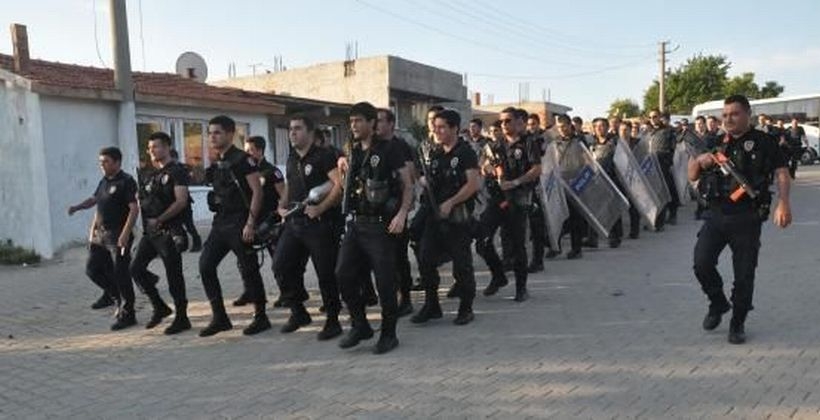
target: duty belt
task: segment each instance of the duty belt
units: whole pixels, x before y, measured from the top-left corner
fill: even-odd
[[[367,224],[386,223],[390,220],[386,217],[381,215],[363,215],[355,214],[351,217],[354,222]]]

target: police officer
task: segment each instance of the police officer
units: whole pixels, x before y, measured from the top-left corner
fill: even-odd
[[[412,182],[406,149],[393,139],[376,136],[377,110],[371,103],[361,102],[352,106],[350,113],[350,125],[354,143],[350,149],[348,170],[345,176],[345,183],[343,213],[350,217],[339,254],[336,272],[342,295],[351,315],[351,330],[339,343],[340,348],[349,348],[374,335],[366,317],[362,282],[370,282],[369,273],[373,272],[379,293],[382,309],[382,321],[380,338],[373,351],[376,355],[385,353],[397,347],[396,324],[398,319],[396,294],[397,288],[396,264],[398,237],[405,229],[407,218],[412,202]]]
[[[280,170],[265,159],[264,153],[266,146],[266,139],[261,136],[251,136],[246,139],[244,143],[244,150],[255,162],[259,170],[260,182],[262,189],[262,207],[260,213],[259,223],[267,218],[267,223],[278,223],[281,219],[276,211],[281,195],[284,191],[285,186],[284,181],[284,176]],[[232,302],[233,306],[244,306],[251,302],[246,290],[237,299]],[[275,243],[268,245],[268,252],[273,259]],[[273,303],[275,307],[281,306],[280,299]],[[278,285],[281,293],[281,287],[280,280],[276,279]]]
[[[193,198],[191,197],[189,192],[188,203],[182,214],[183,226],[186,231],[191,237],[192,242],[189,251],[193,253],[200,252],[202,249],[202,242],[201,237],[198,232],[193,219],[193,210],[192,206],[194,202]],[[190,180],[191,177],[191,171],[190,166],[179,161],[178,153],[175,149],[171,149],[170,154],[172,160],[180,164],[188,174]]]
[[[723,117],[726,134],[718,146],[718,152],[729,161],[719,164],[714,154],[704,153],[690,160],[688,168],[690,181],[699,181],[699,193],[709,206],[709,213],[699,232],[694,251],[694,273],[711,304],[702,325],[705,330],[713,330],[720,324],[722,315],[732,309],[728,341],[733,344],[740,344],[746,341],[744,326],[748,311],[752,309],[755,270],[757,266],[760,244],[761,226],[768,216],[771,197],[768,187],[773,180],[777,181],[778,195],[773,220],[776,225],[784,229],[792,222],[789,198],[790,179],[785,158],[772,137],[750,126],[751,109],[748,100],[742,95],[732,95],[724,101]],[[728,245],[732,252],[734,282],[730,304],[724,295],[722,279],[716,268],[720,253]],[[734,172],[729,167],[741,176],[725,175]]]
[[[632,136],[632,122],[623,120],[619,126],[618,135],[618,141],[623,142],[632,150],[638,143],[639,139]],[[629,239],[637,239],[639,236],[641,219],[640,214],[631,197],[629,199],[630,203],[629,212],[630,224]]]
[[[173,312],[162,299],[156,287],[157,276],[147,270],[148,264],[158,256],[162,259],[168,281],[169,290],[173,299],[175,308],[175,317],[171,325],[166,328],[164,332],[167,336],[190,329],[191,325],[187,315],[187,302],[181,254],[187,247],[187,234],[183,227],[184,210],[188,205],[188,186],[190,182],[188,172],[183,166],[172,159],[170,154],[172,141],[169,135],[163,132],[155,132],[148,137],[148,152],[156,169],[140,182],[139,202],[143,221],[144,233],[137,246],[136,252],[130,267],[130,272],[135,282],[148,297],[153,307],[153,315],[146,325],[146,329],[153,328]]]
[[[398,315],[400,317],[411,314],[413,310],[411,297],[412,277],[408,251],[410,238],[408,229],[404,229],[398,235],[398,242],[396,250],[396,263],[398,279],[399,298]],[[399,148],[406,161],[406,165],[413,181],[417,178],[415,163],[416,159],[414,150],[406,141],[395,135],[395,114],[388,109],[377,109],[377,117],[376,136],[393,141],[393,146]],[[411,208],[415,200],[411,199]]]
[[[265,311],[266,297],[257,257],[252,245],[256,223],[261,215],[262,203],[262,192],[258,168],[254,160],[248,154],[234,146],[235,121],[228,116],[216,116],[209,121],[208,134],[211,147],[218,155],[206,172],[207,181],[214,187],[208,196],[209,208],[215,212],[212,228],[199,259],[199,268],[204,288],[212,309],[212,321],[198,334],[202,337],[210,336],[233,328],[225,310],[216,268],[228,253],[232,252],[237,258],[244,289],[255,309],[253,320],[242,332],[246,335],[254,335],[270,328],[270,323]]]
[[[596,118],[592,120],[593,128],[593,134],[594,142],[588,147],[598,163],[613,182],[618,190],[623,190],[616,173],[614,158],[617,137],[611,135],[609,129],[609,124],[606,118]],[[619,217],[610,231],[609,242],[610,248],[616,248],[620,246],[623,234],[623,225],[622,218]],[[598,235],[596,230],[590,226],[588,234],[588,240],[594,247],[598,247]]]
[[[491,140],[484,136],[482,132],[483,128],[483,121],[479,118],[475,118],[470,120],[468,129],[469,137],[469,143],[473,149],[477,156],[479,155],[484,146]]]
[[[569,216],[562,229],[562,235],[567,231],[570,235],[571,250],[567,255],[567,259],[578,259],[582,257],[582,241],[586,224],[580,211],[574,201],[568,199],[567,203],[569,212]],[[557,130],[556,146],[559,156],[559,167],[565,164],[564,158],[567,148],[579,144],[584,144],[583,134],[576,131],[574,127],[574,122],[566,114],[561,114],[556,117],[556,132]]]
[[[461,120],[458,112],[451,110],[444,110],[436,113],[433,122],[436,143],[441,147],[427,149],[422,157],[424,164],[424,177],[421,181],[425,187],[425,200],[421,203],[428,215],[419,249],[419,269],[425,289],[425,304],[410,320],[415,324],[443,317],[438,298],[439,277],[438,268],[445,258],[452,259],[455,285],[460,302],[458,313],[453,322],[457,325],[469,324],[474,318],[472,305],[476,287],[472,259],[471,245],[473,237],[472,226],[472,201],[480,186],[477,156],[466,141],[457,137]]]
[[[481,237],[476,243],[476,250],[485,260],[492,274],[492,279],[484,291],[485,296],[494,295],[499,289],[508,283],[500,259],[492,242],[493,234],[499,227],[510,235],[511,253],[516,282],[515,302],[523,302],[529,297],[526,286],[527,278],[527,257],[525,243],[527,213],[531,205],[533,190],[541,171],[540,157],[541,153],[535,142],[531,141],[524,130],[524,116],[514,108],[508,107],[501,111],[500,118],[505,136],[505,142],[501,144],[502,152],[503,174],[499,183],[509,206],[488,205],[481,219],[480,225],[483,231]]]
[[[671,196],[671,200],[667,205],[658,219],[657,227],[660,231],[665,223],[672,225],[677,224],[677,209],[681,205],[671,168],[673,163],[674,152],[676,143],[676,138],[674,130],[663,122],[661,113],[656,109],[652,109],[649,114],[649,120],[650,124],[647,134],[650,141],[650,150],[657,155],[663,176],[669,190]]]
[[[543,262],[547,240],[544,213],[541,206],[540,193],[538,188],[533,188],[533,196],[531,205],[528,216],[530,232],[530,238],[532,245],[532,256],[530,264],[528,267],[528,273],[536,273],[544,270]],[[540,117],[537,113],[532,113],[527,116],[527,125],[526,129],[531,141],[535,143],[535,147],[540,153],[538,156],[539,162],[543,155],[546,143],[546,133],[541,127]]]
[[[93,195],[79,204],[69,207],[68,214],[72,215],[77,211],[97,207],[90,229],[89,238],[89,255],[86,267],[86,274],[95,284],[103,290],[103,295],[92,305],[92,309],[98,309],[117,304],[118,309],[115,323],[110,327],[113,331],[136,325],[136,319],[134,311],[134,293],[132,281],[128,271],[131,258],[130,249],[133,241],[132,230],[139,214],[137,199],[137,184],[133,177],[121,170],[122,153],[117,147],[107,147],[100,150],[98,159],[103,175]]]
[[[800,126],[797,116],[793,116],[791,120],[791,127],[784,132],[789,146],[790,155],[789,168],[790,176],[795,179],[798,163],[802,156],[804,149],[804,145],[807,144],[805,131],[803,127]]]
[[[338,241],[336,220],[331,214],[339,204],[341,195],[341,185],[335,152],[328,148],[315,145],[313,136],[314,124],[308,117],[300,116],[291,119],[289,125],[291,149],[287,162],[286,187],[279,204],[278,212],[286,221],[277,245],[274,257],[274,275],[281,280],[283,306],[290,308],[291,315],[281,329],[281,333],[290,333],[313,322],[304,305],[308,295],[304,295],[304,273],[308,255],[312,261],[318,278],[322,300],[326,313],[326,323],[316,337],[320,340],[329,340],[343,333],[338,317],[341,306],[337,282],[334,272],[337,257]],[[330,182],[329,192],[317,203],[307,202],[309,192],[314,188],[323,186]]]

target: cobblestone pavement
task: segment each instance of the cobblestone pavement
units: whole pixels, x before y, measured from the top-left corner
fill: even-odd
[[[185,260],[193,331],[169,338],[156,329],[135,328],[110,333],[111,311],[92,311],[88,307],[98,293],[84,275],[84,250],[77,247],[38,267],[0,267],[0,418],[339,418],[480,418],[820,418],[820,325],[818,315],[820,248],[820,168],[802,168],[793,195],[795,226],[784,231],[765,225],[756,292],[756,309],[747,320],[748,344],[734,347],[726,342],[727,320],[714,332],[702,332],[700,324],[707,305],[690,270],[697,223],[691,219],[692,205],[682,211],[680,223],[661,233],[642,232],[640,240],[626,240],[620,249],[590,250],[578,261],[548,260],[546,272],[530,277],[532,299],[522,304],[513,303],[509,285],[497,297],[476,299],[476,322],[463,328],[451,324],[457,302],[445,301],[446,318],[419,327],[404,319],[399,324],[400,348],[384,356],[371,355],[372,340],[345,352],[333,342],[318,342],[315,336],[322,322],[315,292],[310,303],[314,324],[288,336],[277,331],[288,315],[282,310],[271,311],[274,329],[255,337],[242,337],[240,329],[250,321],[251,308],[229,308],[236,329],[210,338],[197,338],[195,331],[207,324],[209,312],[196,270],[196,254],[187,254]],[[221,277],[226,299],[237,296],[241,287],[231,256],[222,265]],[[142,325],[150,317],[145,297],[138,296],[138,318]],[[264,274],[269,294],[275,296],[268,258]],[[726,280],[732,279],[728,252],[720,261]],[[489,272],[478,266],[479,288],[487,284]],[[422,296],[415,296],[417,309]]]

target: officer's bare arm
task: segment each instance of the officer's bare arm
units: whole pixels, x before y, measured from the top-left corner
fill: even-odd
[[[541,173],[541,164],[536,164],[531,167],[532,168],[522,176],[512,181],[518,185],[529,183],[534,181],[538,179]]]
[[[135,201],[128,204],[129,212],[124,226],[123,227],[119,242],[121,247],[124,247],[127,241],[131,234],[133,228],[139,215],[139,208],[138,203]]]
[[[95,212],[92,221],[90,225],[89,232],[88,241],[90,242],[93,240],[94,232],[96,228],[98,221],[98,212]]]
[[[413,177],[411,171],[411,165],[406,165],[398,171],[400,177],[402,189],[402,198],[400,210],[406,214],[409,212],[413,204]]]
[[[172,219],[184,210],[188,204],[188,186],[174,186],[174,194],[175,200],[162,214],[157,217],[157,221],[160,223],[164,223],[171,219]]]
[[[80,203],[69,207],[68,212],[69,215],[73,215],[76,211],[83,210],[93,207],[97,203],[96,198],[90,197]]]
[[[246,179],[251,191],[250,209],[246,225],[250,226],[254,226],[255,224],[261,208],[263,197],[263,193],[260,180],[260,176],[258,172],[254,172],[246,175]]]
[[[327,173],[328,178],[333,182],[333,186],[327,197],[316,206],[318,215],[322,214],[326,211],[340,203],[342,195],[342,187],[340,174],[338,169],[335,168]]]
[[[778,199],[773,218],[774,223],[779,227],[784,228],[790,225],[792,221],[792,215],[790,207],[790,186],[791,178],[787,168],[783,167],[776,170],[775,175],[778,188]]]
[[[710,167],[714,164],[714,159],[710,153],[705,153],[700,155],[695,158],[689,160],[688,165],[688,175],[689,181],[694,182],[700,178],[700,174],[702,169],[706,169]]]
[[[282,201],[284,201],[283,198],[284,198],[286,193],[285,182],[283,181],[274,184],[274,188]]]
[[[282,189],[280,193],[280,199],[278,205],[277,212],[280,216],[284,217],[287,211],[287,208],[289,204],[289,196],[287,183],[283,181],[282,185]]]
[[[480,188],[480,176],[477,169],[468,169],[466,172],[466,177],[467,181],[458,192],[447,200],[454,206],[466,201],[476,193]]]

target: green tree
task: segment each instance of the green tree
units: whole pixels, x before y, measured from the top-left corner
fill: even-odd
[[[774,98],[779,96],[784,90],[784,86],[780,85],[775,81],[766,81],[764,85],[761,87],[760,92],[759,98]]]
[[[738,94],[751,98],[756,98],[760,97],[760,90],[758,85],[754,81],[754,73],[747,72],[727,80],[723,89],[723,96],[728,96]]]
[[[743,94],[751,98],[760,98],[775,97],[782,93],[784,88],[775,81],[769,81],[761,88],[754,82],[754,73],[746,72],[738,76],[729,78],[728,74],[731,64],[725,56],[719,55],[703,55],[699,54],[690,58],[680,66],[666,73],[666,110],[671,113],[678,114],[688,114],[695,105],[706,101],[722,99],[729,94]],[[659,82],[655,79],[644,93],[643,105],[645,110],[657,108],[659,101]]]
[[[608,116],[612,117],[615,116],[628,118],[635,117],[641,115],[641,111],[640,107],[636,102],[631,99],[623,98],[619,98],[612,102],[609,108],[608,112]]]

